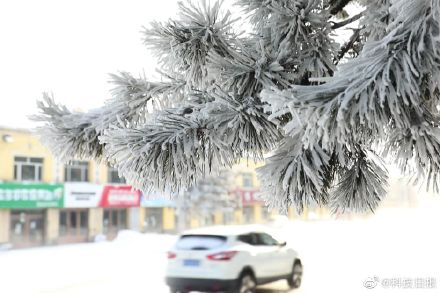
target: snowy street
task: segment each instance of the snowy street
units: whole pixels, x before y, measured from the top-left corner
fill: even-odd
[[[0,66],[0,293],[191,293],[182,291],[195,289],[250,293],[440,293],[440,68],[440,0],[234,0],[24,1],[0,1]]]
[[[440,285],[440,243],[436,225],[440,220],[438,203],[429,203],[417,209],[411,210],[395,210],[379,211],[376,216],[366,219],[357,219],[349,221],[338,220],[278,223],[275,228],[285,236],[289,245],[297,249],[302,257],[305,270],[302,289],[290,291],[299,293],[320,292],[438,292]],[[91,243],[8,251],[0,252],[0,292],[15,293],[22,293],[125,292],[169,292],[163,280],[166,261],[165,253],[174,241],[176,236],[152,234],[142,234],[125,230],[114,242]],[[260,288],[258,293],[287,293],[287,286],[283,280]],[[422,290],[413,288],[418,278],[435,278],[434,283],[419,284],[436,288]],[[369,277],[378,280],[375,289],[366,289],[363,284]],[[403,279],[411,280],[412,288],[403,289]],[[391,289],[393,281],[398,288]]]

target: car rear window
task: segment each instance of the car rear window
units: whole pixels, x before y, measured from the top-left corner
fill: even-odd
[[[176,249],[187,250],[209,250],[217,248],[225,244],[227,239],[225,236],[213,235],[182,235],[176,245]]]

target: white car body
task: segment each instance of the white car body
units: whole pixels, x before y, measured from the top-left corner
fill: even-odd
[[[260,226],[220,226],[192,230],[182,233],[179,239],[169,253],[169,258],[166,273],[167,282],[174,292],[182,292],[194,290],[210,290],[214,291],[233,290],[243,272],[251,272],[257,284],[262,284],[290,277],[295,262],[300,262],[297,252],[289,247],[284,243],[277,242],[265,228]],[[262,235],[269,235],[270,238]],[[264,245],[269,243],[273,245]]]

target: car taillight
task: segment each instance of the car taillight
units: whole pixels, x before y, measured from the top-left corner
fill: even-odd
[[[167,252],[167,257],[168,259],[172,259],[176,258],[177,254],[173,252]]]
[[[223,261],[227,261],[231,259],[237,252],[238,251],[226,251],[222,252],[209,255],[206,257],[210,260]]]

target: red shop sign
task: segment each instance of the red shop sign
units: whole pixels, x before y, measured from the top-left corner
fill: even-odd
[[[236,196],[240,199],[241,198],[243,206],[251,205],[254,204],[263,202],[257,197],[258,190],[238,189],[236,189],[235,192]]]
[[[104,186],[101,198],[99,205],[101,207],[140,207],[140,191],[136,190],[133,190],[131,186],[125,185],[122,186],[118,185],[108,185]]]

